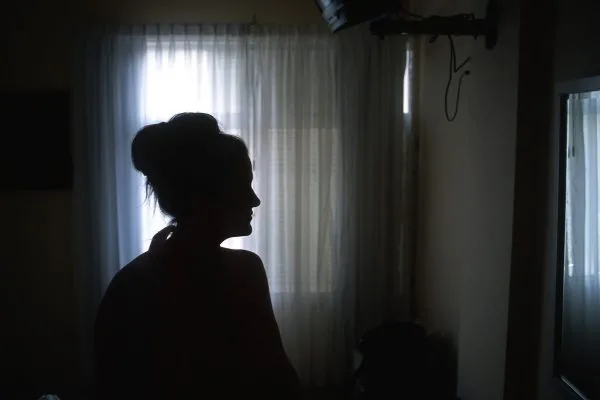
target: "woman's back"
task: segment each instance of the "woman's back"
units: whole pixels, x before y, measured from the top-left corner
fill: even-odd
[[[144,254],[122,269],[112,282],[102,303],[97,322],[96,344],[100,386],[112,392],[110,398],[116,393],[127,393],[127,398],[154,398],[165,396],[199,395],[206,391],[219,393],[226,397],[242,394],[268,395],[296,389],[297,379],[283,351],[264,281],[264,270],[258,257],[249,252],[220,249],[213,254],[203,254],[186,260],[166,245],[159,251]]]

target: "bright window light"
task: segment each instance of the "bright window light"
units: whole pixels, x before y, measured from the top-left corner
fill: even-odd
[[[217,114],[221,108],[227,107],[229,113],[236,112],[234,102],[230,104],[214,104],[213,99],[216,79],[211,75],[211,70],[209,63],[213,61],[211,52],[207,51],[184,49],[183,44],[167,51],[160,51],[156,42],[149,42],[145,60],[145,83],[141,98],[144,99],[141,112],[144,117],[143,125],[168,120],[174,115],[183,112],[203,112]],[[141,205],[141,247],[143,252],[147,250],[155,233],[169,224],[170,218],[162,213],[154,197],[148,198],[144,181],[140,178],[139,187],[139,199]],[[236,249],[242,248],[242,238],[231,238],[224,242],[221,246]],[[234,130],[227,130],[231,134],[240,134]]]
[[[410,94],[411,89],[412,69],[412,51],[408,50],[406,53],[406,64],[404,73],[403,90],[403,110],[404,114],[409,114],[411,111],[411,92]]]

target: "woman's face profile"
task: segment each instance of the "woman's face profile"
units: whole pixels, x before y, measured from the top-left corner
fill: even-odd
[[[215,227],[219,230],[220,239],[225,240],[232,237],[249,236],[252,232],[252,228],[251,224],[253,216],[253,209],[259,206],[262,203],[252,188],[253,176],[252,163],[247,155],[235,170],[230,179],[225,184],[222,194],[215,199],[209,211],[212,215],[210,217],[214,222]]]

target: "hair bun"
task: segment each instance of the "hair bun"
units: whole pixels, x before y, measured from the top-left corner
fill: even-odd
[[[170,131],[174,134],[182,136],[182,139],[192,140],[201,139],[208,137],[213,137],[220,134],[220,129],[217,120],[212,115],[204,113],[196,113],[189,112],[185,113],[181,113],[174,116],[167,122]]]
[[[153,176],[171,166],[182,156],[182,152],[193,149],[196,151],[209,141],[217,137],[220,133],[218,122],[212,115],[203,113],[182,113],[174,116],[167,122],[163,122],[146,126],[139,131],[132,142],[132,160],[135,168],[148,177]]]
[[[156,167],[160,164],[161,152],[169,138],[167,124],[163,122],[161,123],[149,125],[141,129],[136,135],[132,143],[132,160],[135,168],[147,176],[152,174]]]

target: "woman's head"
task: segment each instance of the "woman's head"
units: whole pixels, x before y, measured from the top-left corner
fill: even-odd
[[[137,133],[132,144],[132,158],[135,168],[147,177],[147,186],[155,196],[162,211],[175,219],[178,223],[195,224],[206,229],[220,241],[229,237],[249,235],[251,231],[252,208],[256,207],[261,203],[252,189],[252,166],[245,143],[239,138],[221,132],[215,118],[209,114],[197,113],[185,113],[176,115],[169,121],[146,126]]]

